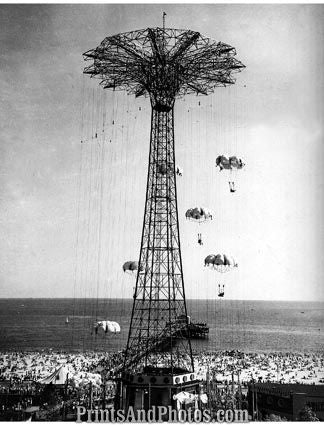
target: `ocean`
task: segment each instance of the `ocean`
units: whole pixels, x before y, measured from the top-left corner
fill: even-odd
[[[124,349],[126,345],[132,308],[132,300],[118,299],[41,299],[30,298],[26,299],[0,299],[0,351],[34,351],[49,350],[70,352],[95,350],[113,352]],[[219,299],[217,300],[187,300],[187,308],[193,322],[207,322],[210,329],[209,339],[192,341],[193,352],[236,349],[247,352],[268,352],[272,351],[293,352],[312,352],[324,350],[324,302],[240,301]],[[92,330],[95,319],[100,320],[115,320],[121,325],[120,335],[100,332],[96,335]],[[69,321],[66,325],[66,317]]]

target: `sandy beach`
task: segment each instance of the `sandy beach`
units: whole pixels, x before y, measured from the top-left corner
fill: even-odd
[[[324,353],[258,353],[226,352],[225,351],[194,354],[195,372],[199,378],[204,380],[209,376],[219,382],[228,382],[232,380],[232,372],[234,372],[235,380],[239,378],[242,383],[247,383],[252,381],[259,382],[318,384],[324,383]],[[64,369],[63,373],[68,374],[68,378],[77,386],[83,386],[91,382],[96,386],[100,386],[103,366],[112,377],[115,370],[120,364],[122,358],[120,353],[100,353],[92,352],[75,354],[47,352],[8,352],[0,354],[0,379],[4,381],[19,382],[29,380],[40,382],[49,376],[60,368]]]

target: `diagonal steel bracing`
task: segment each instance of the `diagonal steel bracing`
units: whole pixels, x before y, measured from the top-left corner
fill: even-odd
[[[171,367],[193,370],[193,365],[190,341],[187,336],[182,336],[177,325],[179,316],[187,316],[181,258],[179,234],[176,189],[174,141],[174,121],[173,108],[167,112],[152,109],[152,120],[146,201],[140,254],[139,267],[134,298],[134,304],[125,358],[125,367],[133,365],[133,359],[141,358],[140,362],[143,366],[152,365],[157,365],[159,360],[157,353],[167,345],[169,350],[163,354],[164,363]]]

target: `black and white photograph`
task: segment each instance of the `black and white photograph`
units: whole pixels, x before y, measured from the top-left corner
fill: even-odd
[[[0,421],[65,422],[202,423],[324,421],[324,224],[324,3],[133,3],[114,2],[108,3],[0,3],[0,160]]]

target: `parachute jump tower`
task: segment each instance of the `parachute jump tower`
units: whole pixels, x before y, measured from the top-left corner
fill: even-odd
[[[245,66],[234,58],[236,54],[234,47],[203,37],[199,32],[166,28],[158,27],[123,33],[105,38],[98,47],[84,53],[85,60],[94,62],[84,69],[84,73],[101,80],[100,84],[104,89],[125,90],[130,94],[149,97],[152,109],[151,118],[150,148],[144,217],[139,261],[131,320],[123,367],[120,406],[126,408],[131,405],[137,408],[149,409],[153,405],[175,405],[173,396],[182,391],[196,392],[198,388],[188,330],[188,321],[181,256],[177,204],[174,138],[174,104],[176,99],[188,94],[207,95],[213,92],[215,88],[235,84],[232,74],[241,70]]]

